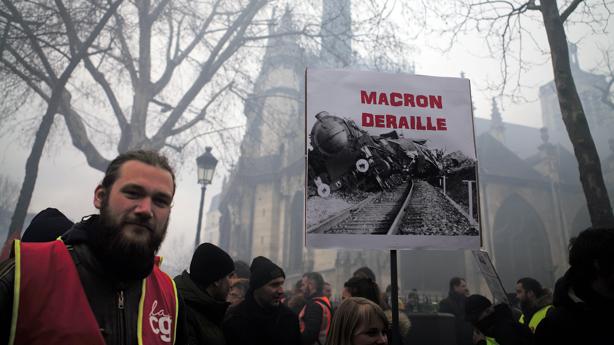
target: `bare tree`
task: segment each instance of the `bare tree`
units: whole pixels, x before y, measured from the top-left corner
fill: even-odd
[[[600,161],[571,72],[570,62],[565,25],[582,23],[593,28],[606,25],[613,5],[607,1],[586,4],[581,0],[564,1],[565,5],[560,11],[556,0],[493,1],[454,1],[427,6],[431,9],[445,22],[452,45],[459,36],[471,30],[484,34],[487,47],[492,55],[501,57],[501,71],[503,83],[499,86],[502,93],[509,85],[511,73],[515,66],[518,70],[518,78],[527,67],[522,50],[527,41],[536,43],[535,34],[526,28],[527,23],[533,21],[544,27],[548,41],[548,49],[537,47],[549,53],[553,69],[555,85],[562,117],[573,147],[578,163],[581,182],[593,226],[598,228],[611,227],[614,223],[614,216],[603,178]],[[604,8],[606,15],[600,18],[595,9],[599,6]],[[519,78],[516,83],[513,87],[520,87]],[[539,17],[535,16],[534,13],[539,13]]]
[[[207,134],[218,134],[241,125],[223,120],[229,117],[233,99],[237,106],[242,97],[249,91],[250,79],[258,69],[257,58],[268,39],[275,35],[298,35],[316,43],[319,38],[319,18],[308,11],[300,13],[298,24],[291,31],[271,33],[270,29],[281,16],[275,10],[280,4],[274,1],[262,0],[223,1],[219,0],[194,1],[186,0],[144,0],[124,3],[92,43],[92,52],[83,56],[77,77],[62,85],[55,83],[55,67],[76,54],[85,43],[81,33],[86,32],[94,25],[92,18],[110,5],[109,0],[83,0],[72,3],[70,7],[48,6],[48,0],[22,2],[20,7],[11,5],[11,0],[2,0],[5,8],[0,14],[4,27],[0,27],[0,34],[13,28],[33,27],[24,47],[19,39],[8,40],[0,60],[3,74],[18,78],[49,105],[53,95],[57,95],[58,113],[62,115],[73,145],[82,152],[91,167],[103,171],[109,163],[102,152],[110,149],[119,153],[134,149],[169,150],[184,153],[188,145]],[[18,231],[29,202],[19,203],[10,231]],[[376,26],[381,13],[373,13],[369,19]],[[52,120],[44,120],[46,134]],[[44,142],[45,137],[37,135],[37,140]],[[31,175],[37,172],[28,166]]]
[[[55,115],[62,109],[62,103],[70,102],[70,94],[66,92],[65,87],[74,70],[87,55],[89,48],[123,0],[118,0],[111,4],[83,42],[71,47],[70,55],[64,55],[66,64],[60,68],[60,74],[55,70],[60,63],[53,63],[50,54],[45,53],[43,36],[37,36],[31,22],[23,16],[22,12],[11,0],[2,0],[7,12],[2,12],[6,25],[3,31],[7,33],[7,39],[14,25],[17,32],[13,40],[17,41],[18,37],[22,35],[31,49],[20,52],[32,53],[42,66],[42,70],[37,71],[40,79],[21,78],[47,102],[47,109],[38,128],[32,148],[26,163],[25,176],[10,224],[7,239],[11,239],[21,232],[29,204],[31,200],[38,173],[38,167],[44,146],[50,131]],[[22,56],[15,46],[10,46],[7,41],[4,47],[13,57],[15,62],[20,65],[4,64],[17,75],[21,77],[21,68],[34,70],[38,67],[31,66],[26,56]],[[60,13],[66,13],[66,9],[61,0],[54,0]],[[41,80],[48,88],[48,92],[44,91],[40,85]],[[7,60],[2,56],[3,63]]]
[[[226,5],[221,0],[213,3],[207,16],[200,15],[204,11],[192,8],[202,3],[159,1],[141,1],[125,6],[121,12],[116,11],[121,1],[112,2],[89,0],[73,3],[67,8],[61,1],[55,1],[55,7],[47,1],[13,3],[9,0],[2,0],[2,53],[3,73],[18,77],[48,105],[39,127],[26,166],[26,175],[22,192],[11,222],[9,238],[21,230],[35,183],[40,157],[56,113],[62,114],[74,145],[84,153],[89,165],[103,171],[109,162],[100,154],[87,129],[87,117],[74,103],[84,104],[81,99],[90,99],[94,94],[87,88],[69,88],[68,79],[81,61],[108,104],[120,131],[116,149],[120,152],[140,148],[160,150],[168,138],[190,129],[205,118],[208,109],[221,93],[229,88],[231,83],[219,88],[198,111],[189,108],[206,84],[210,83],[222,66],[242,45],[251,40],[246,34],[247,28],[253,24],[253,18],[266,2],[261,0]],[[167,92],[179,96],[173,106],[167,103],[161,93],[169,85],[174,74],[180,65],[191,58],[200,68],[185,93]],[[148,121],[150,103],[160,106],[165,120],[156,119],[158,130],[148,138],[146,131],[152,127]],[[123,75],[128,75],[133,97],[130,114],[121,104],[128,90],[123,83]],[[161,34],[166,38],[164,54],[156,53],[162,49],[160,43],[153,40]],[[91,19],[105,7],[109,7],[98,24]],[[110,16],[114,16],[112,27],[102,31]],[[95,26],[89,37],[82,38],[79,34]],[[188,110],[196,115],[186,120],[182,115]],[[159,57],[164,64],[151,62]],[[85,53],[91,45],[95,53]],[[200,56],[205,56],[205,61],[195,61]],[[73,94],[81,96],[75,102]]]

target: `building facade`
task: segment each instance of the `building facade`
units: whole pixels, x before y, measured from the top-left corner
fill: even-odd
[[[344,67],[353,64],[350,35],[347,28],[350,21],[350,1],[324,1],[323,33],[322,46],[320,52],[309,52],[302,48],[295,37],[282,34],[293,30],[292,12],[286,11],[279,24],[270,28],[272,35],[253,92],[245,103],[247,127],[238,162],[224,185],[217,210],[219,244],[235,258],[250,262],[253,257],[263,255],[284,267],[290,282],[298,280],[304,271],[320,271],[336,289],[337,294],[355,269],[365,265],[376,271],[378,284],[384,289],[390,282],[389,251],[316,250],[304,248],[305,131],[304,116],[304,78],[306,66]],[[535,277],[546,286],[553,287],[555,281],[567,268],[567,246],[569,239],[590,224],[573,152],[560,122],[558,104],[550,82],[539,90],[545,128],[541,129],[505,123],[494,99],[489,120],[476,118],[475,127],[479,166],[479,190],[483,249],[488,251],[500,275],[505,288],[512,293],[516,279],[526,276]],[[488,289],[468,251],[416,251],[400,251],[399,268],[399,282],[402,293],[414,288],[425,293],[444,295],[451,276],[465,276],[472,290],[488,295]],[[611,187],[614,183],[614,130],[609,128],[614,117],[612,111],[597,104],[591,85],[602,79],[581,70],[574,55],[576,80],[592,127],[606,128],[594,134],[604,161],[606,184]]]

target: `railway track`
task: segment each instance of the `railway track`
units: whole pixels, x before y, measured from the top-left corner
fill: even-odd
[[[353,234],[388,234],[393,226],[397,226],[400,220],[399,216],[401,212],[402,207],[410,197],[412,185],[411,180],[400,184],[391,191],[383,191],[368,198],[359,204],[338,214],[334,218],[328,219],[309,229],[308,232],[332,234],[336,233]]]
[[[383,191],[364,200],[358,204],[335,215],[307,229],[308,233],[335,234],[357,234],[422,235],[478,235],[477,226],[453,201],[444,195],[440,190],[421,180],[412,180],[401,183],[391,191]]]

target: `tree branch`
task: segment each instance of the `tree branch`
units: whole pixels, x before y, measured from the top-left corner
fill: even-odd
[[[583,0],[575,0],[561,13],[560,17],[562,22],[564,23],[566,20]]]
[[[216,10],[219,5],[220,1],[217,1],[214,5],[209,15],[202,25],[200,29],[193,39],[183,51],[179,52],[179,37],[177,38],[176,45],[175,57],[169,61],[167,58],[167,63],[164,71],[159,79],[153,84],[153,94],[155,95],[164,89],[170,81],[176,67],[182,63],[185,58],[189,55],[202,39],[212,21],[215,16]]]
[[[152,142],[163,142],[184,112],[201,90],[211,79],[221,64],[225,61],[241,46],[242,36],[256,14],[265,4],[266,0],[252,0],[217,43],[215,47],[211,52],[208,59],[202,67],[198,76],[186,93],[182,97],[167,119],[152,138]]]
[[[526,8],[529,10],[541,10],[541,6],[535,4],[535,0],[531,0],[526,4]]]
[[[611,95],[612,91],[610,91],[614,85],[614,76],[611,76],[607,84],[604,88],[597,86],[593,86],[596,88],[600,91],[601,91],[601,101],[604,103],[613,110],[614,110],[614,103],[612,100]]]
[[[33,79],[29,76],[25,74],[17,68],[10,62],[3,57],[1,57],[0,60],[11,72],[15,74],[23,81],[43,99],[48,103],[51,97],[45,93],[37,84],[33,82]]]
[[[120,128],[122,131],[127,130],[128,124],[119,102],[110,85],[103,74],[96,68],[87,54],[83,56],[85,66],[93,78],[102,88],[109,101]],[[71,47],[71,51],[75,52],[80,50],[84,46],[79,39],[73,22],[65,7],[61,3],[58,6],[60,14],[64,22]]]
[[[7,19],[7,24],[6,22],[2,37],[0,41],[0,57],[2,57],[4,53],[4,51],[6,44],[7,38],[10,31],[11,25],[11,20],[9,19]]]
[[[34,51],[40,60],[44,67],[49,78],[54,82],[57,77],[50,63],[39,44],[37,39],[30,28],[14,5],[11,0],[1,0],[8,8],[12,15],[21,26],[24,32],[27,36],[30,43]]]
[[[116,13],[114,17],[116,22],[115,31],[119,41],[121,53],[117,60],[122,63],[126,68],[130,76],[132,88],[136,89],[138,81],[138,77],[134,61],[125,37],[123,31],[124,31],[123,24],[123,19],[120,15]]]
[[[157,99],[154,98],[150,101],[153,103],[160,106],[161,108],[160,112],[161,111],[163,113],[167,112],[173,109],[173,106],[172,106],[168,103],[161,101]]]
[[[169,0],[162,0],[154,9],[150,15],[150,18],[154,21],[159,17],[166,6],[169,2]]]
[[[234,82],[231,82],[216,92],[201,110],[196,116],[185,124],[179,127],[175,128],[168,133],[168,137],[178,134],[190,128],[196,124],[204,119],[207,113],[208,108],[214,103],[217,98],[227,90],[231,88]]]
[[[201,133],[198,134],[188,140],[182,145],[178,147],[176,146],[171,146],[168,144],[164,144],[166,145],[177,150],[180,152],[190,143],[200,137],[206,136],[206,135],[218,133],[223,132],[229,130],[243,128],[246,126],[242,125],[237,125],[239,126],[235,126],[223,128],[215,130],[208,131]]]
[[[63,116],[72,141],[73,145],[82,152],[85,156],[89,166],[93,168],[104,172],[110,162],[100,154],[93,143],[89,140],[85,126],[80,115],[73,109],[69,103],[63,103],[60,108],[59,111]]]
[[[62,97],[68,94],[64,88],[69,76],[86,54],[89,47],[100,33],[108,21],[123,1],[124,0],[116,0],[108,9],[81,46],[79,48],[77,56],[73,58],[60,77],[54,87],[50,103],[56,102],[56,99],[61,101],[58,105],[58,109],[63,114],[74,145],[85,154],[89,165],[102,171],[106,168],[107,160],[103,158],[98,152],[87,136],[87,133],[79,114],[74,111],[70,105],[69,97]],[[68,15],[61,1],[62,0],[55,0],[56,4],[61,11],[65,11],[64,15]]]
[[[138,13],[138,20],[139,36],[138,43],[139,47],[138,66],[138,78],[137,88],[145,88],[150,84],[151,66],[151,30],[152,22],[149,16],[149,7],[150,3],[149,0],[144,0],[134,3],[137,5]]]
[[[12,46],[8,45],[6,49],[15,59],[15,60],[35,77],[46,84],[51,87],[52,85],[52,80],[42,71],[41,71],[31,64],[27,62],[26,58],[19,54]]]
[[[173,22],[172,13],[166,18],[167,20],[168,28],[169,32],[167,44],[166,49],[166,60],[167,64],[172,59],[171,55],[172,45],[173,47],[174,30],[174,26]]]

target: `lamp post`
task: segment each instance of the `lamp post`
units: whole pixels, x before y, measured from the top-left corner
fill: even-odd
[[[204,198],[207,185],[211,183],[215,170],[218,161],[211,153],[212,147],[206,147],[206,152],[200,156],[196,159],[197,167],[198,183],[201,184],[201,196],[200,203],[198,220],[196,232],[195,243],[194,248],[196,249],[200,243],[200,234],[202,222],[202,217],[204,202]]]

